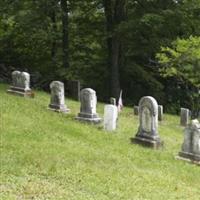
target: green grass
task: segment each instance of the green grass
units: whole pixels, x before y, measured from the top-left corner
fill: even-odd
[[[159,132],[162,138],[165,142],[165,149],[157,151],[131,144],[129,139],[134,136],[137,131],[138,125],[138,118],[132,115],[132,108],[125,108],[119,118],[118,130],[113,133],[109,133],[102,130],[101,126],[87,125],[74,120],[75,115],[79,112],[79,102],[72,101],[67,99],[67,105],[71,110],[71,114],[65,115],[49,111],[47,108],[49,101],[49,94],[37,91],[35,99],[31,99],[14,96],[6,93],[7,85],[0,84],[0,133],[1,137],[0,150],[0,167],[1,172],[0,179],[0,199],[10,200],[23,199],[55,200],[59,199],[76,200],[147,200],[169,200],[173,199],[188,200],[200,200],[200,167],[178,160],[174,158],[180,150],[183,138],[182,128],[179,125],[179,117],[170,115],[165,115],[164,121],[159,124]],[[103,104],[99,104],[97,109],[101,116],[103,112]]]

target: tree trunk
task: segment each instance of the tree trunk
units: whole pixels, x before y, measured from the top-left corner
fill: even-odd
[[[56,57],[57,47],[56,34],[57,30],[56,19],[56,14],[55,9],[53,9],[50,16],[52,24],[53,37],[52,42],[51,52],[52,66],[55,67],[56,65]]]
[[[63,47],[63,65],[65,69],[69,68],[69,42],[68,35],[69,37],[68,28],[68,5],[67,0],[61,0],[62,19],[63,35],[62,41]]]
[[[119,70],[121,65],[123,65],[123,60],[120,58],[123,58],[122,43],[121,36],[118,32],[117,29],[120,23],[125,20],[125,10],[126,0],[114,0],[116,1],[108,0],[104,0],[104,5],[106,21],[107,35],[108,56],[108,64],[110,68],[110,92],[111,96],[116,98],[117,99],[119,98],[120,88],[120,81]]]

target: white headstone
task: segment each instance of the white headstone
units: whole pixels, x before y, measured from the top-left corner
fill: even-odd
[[[104,110],[104,129],[108,131],[112,131],[116,130],[117,122],[118,113],[117,106],[113,105],[105,105]]]

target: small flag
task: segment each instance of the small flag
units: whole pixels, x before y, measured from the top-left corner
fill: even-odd
[[[122,96],[122,91],[121,89],[120,94],[118,102],[118,112],[121,112],[123,107]]]

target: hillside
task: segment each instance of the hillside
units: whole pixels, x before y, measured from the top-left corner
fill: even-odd
[[[170,200],[174,199],[189,200],[198,200],[200,197],[200,167],[174,159],[181,147],[183,139],[182,127],[179,126],[179,117],[170,115],[165,115],[164,121],[159,124],[159,132],[161,137],[165,143],[165,149],[156,151],[136,145],[130,144],[130,137],[134,136],[137,131],[138,125],[138,118],[133,115],[131,108],[125,108],[119,118],[118,130],[113,133],[108,133],[102,130],[101,126],[87,125],[74,120],[75,115],[79,112],[79,102],[74,101],[67,99],[66,103],[71,110],[70,114],[65,115],[49,111],[47,107],[49,103],[49,94],[37,90],[35,99],[28,99],[10,95],[5,92],[9,85],[0,84],[0,133],[1,137],[0,156],[0,168],[1,172],[0,179],[0,199],[5,200],[27,199],[52,200],[62,199],[73,200],[126,200],[130,199],[137,200]],[[103,104],[98,104],[97,110],[102,117],[103,111]]]

